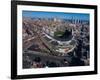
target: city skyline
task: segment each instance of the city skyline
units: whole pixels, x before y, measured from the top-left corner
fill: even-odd
[[[72,13],[58,12],[49,12],[35,11],[23,11],[22,14],[23,17],[28,17],[35,18],[33,17],[38,18],[55,18],[53,17],[64,19],[76,19],[85,20],[89,20],[90,16],[89,14],[83,13]]]
[[[77,66],[89,66],[90,64],[90,26],[89,22],[90,22],[89,18],[89,14],[77,13],[72,13],[54,12],[41,12],[27,11],[23,11],[22,22],[23,27],[22,28],[22,32],[23,48],[23,69],[30,68],[35,68],[58,67]]]

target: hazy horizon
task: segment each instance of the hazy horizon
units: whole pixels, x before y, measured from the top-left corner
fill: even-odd
[[[85,20],[89,20],[90,16],[89,14],[79,13],[72,13],[58,12],[49,12],[35,11],[23,11],[22,14],[23,17],[38,18],[53,18],[57,17],[55,18],[68,19],[76,19]]]

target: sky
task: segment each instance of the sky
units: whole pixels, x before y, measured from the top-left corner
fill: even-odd
[[[63,12],[44,12],[40,11],[42,12],[38,11],[23,11],[22,14],[23,17],[28,17],[35,18],[33,17],[37,18],[35,17],[40,18],[52,18],[56,17],[56,18],[69,19],[73,19],[71,18],[76,19],[85,20],[89,20],[89,14],[79,13],[69,13],[65,12],[67,13]]]

